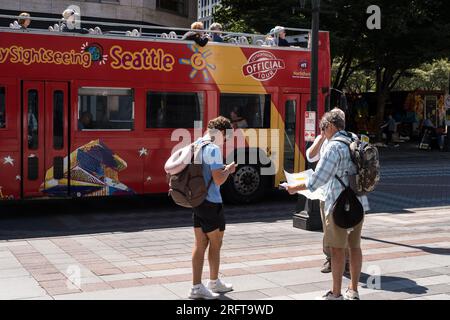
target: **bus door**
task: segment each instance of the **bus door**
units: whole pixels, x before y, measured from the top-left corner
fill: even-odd
[[[282,108],[284,108],[284,123],[285,127],[284,134],[284,151],[283,164],[284,170],[291,173],[294,172],[298,172],[304,170],[305,166],[304,151],[304,137],[303,133],[304,127],[304,116],[306,108],[306,103],[308,103],[309,95],[303,94],[284,94],[282,100]]]
[[[50,196],[68,196],[68,163],[67,159],[69,147],[68,126],[68,84],[61,82],[24,81],[22,89],[23,127],[22,131],[23,151],[22,155],[23,171],[22,177],[23,197]]]

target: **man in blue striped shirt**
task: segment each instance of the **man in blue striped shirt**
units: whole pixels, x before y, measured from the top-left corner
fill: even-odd
[[[307,182],[294,186],[289,186],[288,191],[292,194],[307,189],[313,192],[319,188],[326,185],[326,198],[324,204],[326,232],[326,242],[331,249],[332,262],[333,288],[322,297],[327,300],[342,300],[341,289],[345,260],[345,250],[347,243],[350,250],[350,262],[351,284],[345,293],[345,299],[354,300],[359,300],[358,290],[358,286],[362,265],[362,254],[360,246],[361,238],[362,222],[351,229],[347,230],[339,227],[334,223],[331,211],[332,207],[336,200],[344,189],[335,176],[340,177],[343,182],[348,185],[350,175],[356,174],[356,167],[352,162],[348,146],[341,142],[332,140],[337,137],[343,137],[350,140],[347,134],[344,130],[345,126],[345,120],[340,112],[333,110],[324,115],[320,123],[320,129],[326,137],[329,142],[324,151],[311,178]],[[369,210],[368,198],[364,196],[358,197],[365,211]]]

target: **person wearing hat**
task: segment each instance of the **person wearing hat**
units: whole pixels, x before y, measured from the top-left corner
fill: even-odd
[[[276,40],[278,37],[278,40],[277,45],[281,47],[289,47],[290,45],[288,41],[286,39],[286,31],[284,27],[280,26],[277,26],[271,30],[271,33],[274,34]]]
[[[75,10],[76,9],[71,8],[67,8],[67,9],[63,11],[62,16],[63,17],[61,25],[61,31],[64,32],[74,32],[84,34],[90,33],[87,29],[83,28],[81,28],[79,23],[80,17],[80,13]]]

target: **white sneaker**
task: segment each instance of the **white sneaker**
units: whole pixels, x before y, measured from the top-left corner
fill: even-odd
[[[208,289],[215,293],[225,293],[229,292],[233,290],[233,285],[228,283],[223,282],[221,279],[218,279],[214,282],[210,280],[209,279],[207,286]]]
[[[353,290],[349,288],[347,288],[345,293],[344,294],[344,300],[360,300],[359,294],[358,292]]]
[[[202,284],[200,284],[200,285],[192,287],[191,290],[189,297],[191,299],[201,299],[210,300],[217,299],[219,298],[219,294],[213,292],[207,288]]]
[[[333,293],[331,292],[333,291],[329,291],[321,297],[320,300],[344,300],[342,295],[338,296],[340,297],[335,297]]]

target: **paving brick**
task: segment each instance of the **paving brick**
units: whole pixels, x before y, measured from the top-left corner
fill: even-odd
[[[52,296],[62,295],[81,292],[81,290],[77,289],[70,289],[66,287],[55,287],[51,288],[46,288],[47,293]]]
[[[33,276],[36,280],[40,282],[43,281],[62,280],[66,279],[66,277],[64,274],[60,273],[48,273],[46,274],[33,274]]]
[[[278,288],[261,289],[260,292],[269,297],[286,296],[291,295],[296,293],[296,292],[292,290],[285,287],[276,287]]]
[[[260,291],[245,291],[243,292],[235,292],[227,293],[226,296],[232,299],[237,300],[246,300],[263,299],[271,297],[265,294]]]
[[[123,288],[136,287],[143,286],[143,285],[140,281],[136,280],[118,280],[116,281],[110,281],[106,282],[107,284],[113,288],[117,289],[118,288]]]

